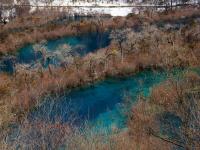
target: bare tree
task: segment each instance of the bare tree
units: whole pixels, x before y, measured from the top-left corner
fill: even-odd
[[[15,7],[16,9],[16,15],[19,17],[24,16],[28,14],[29,14],[30,10],[30,4],[29,0],[17,0],[17,4],[19,4]]]
[[[115,42],[116,42],[120,51],[121,57],[121,62],[123,62],[124,58],[124,53],[123,42],[125,42],[127,38],[127,34],[131,31],[131,29],[127,29],[119,30],[121,29],[117,29],[113,31],[112,31],[110,35],[110,38]]]
[[[14,0],[1,0],[0,3],[0,20],[1,20],[5,21],[3,22],[6,23],[6,18],[11,18],[13,16],[13,12],[14,8],[13,9],[14,5]]]
[[[68,66],[73,63],[74,60],[73,55],[73,50],[71,46],[66,44],[59,46],[58,48],[54,53],[54,54],[56,58],[57,59],[58,59],[60,66],[65,68],[66,70],[67,66]]]

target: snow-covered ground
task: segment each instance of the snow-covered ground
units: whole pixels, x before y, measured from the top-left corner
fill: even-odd
[[[112,2],[108,0],[98,0],[95,2],[87,2],[81,1],[75,2],[68,0],[55,0],[49,5],[54,6],[70,6],[71,8],[70,12],[72,15],[75,14],[79,14],[83,15],[99,13],[100,14],[109,14],[112,16],[125,16],[132,12],[133,8],[129,7],[130,5],[134,5],[138,2],[140,2],[140,0],[135,1],[135,3],[129,4],[125,1],[124,0],[120,0]],[[43,3],[36,3],[32,0],[30,0],[30,4],[34,6],[44,6],[47,4]],[[34,11],[36,7],[34,7],[30,10],[33,11]],[[76,7],[73,7],[74,6]],[[78,7],[79,6],[81,7]]]
[[[133,12],[133,8],[127,7],[122,7],[106,8],[92,8],[84,7],[86,8],[82,7],[84,8],[73,8],[73,12],[77,13],[78,14],[85,14],[83,15],[92,14],[108,14],[112,16],[124,16],[128,15],[128,14]]]
[[[131,3],[127,3],[127,0],[104,0],[99,0],[93,1],[95,0],[80,1],[74,2],[71,0],[55,0],[50,4],[47,5],[56,6],[76,6],[70,10],[72,11],[70,11],[72,15],[76,13],[76,14],[80,14],[84,15],[97,13],[102,14],[109,14],[112,16],[125,16],[132,12],[137,13],[138,13],[138,10],[135,8],[129,6],[139,5],[152,6],[154,6],[153,5],[147,2],[146,4],[142,3],[142,0],[133,0],[134,2],[130,4]],[[39,5],[40,6],[44,6],[47,4],[43,3],[37,3],[36,4],[37,0],[29,0],[31,5],[35,6]],[[200,0],[192,0],[191,3],[199,3]],[[33,7],[31,11],[35,11],[35,7]],[[77,6],[81,6],[82,7],[77,7]],[[176,3],[173,4],[176,5]],[[115,7],[110,7],[113,6]]]
[[[128,6],[131,4],[126,2],[128,1],[124,0],[118,0],[114,1],[108,0],[104,0],[88,1],[90,0],[86,1],[80,1],[80,0],[76,2],[74,2],[71,0],[55,0],[51,3],[49,3],[49,5],[58,6],[98,6],[96,5],[101,6],[106,6],[104,7],[110,6]],[[45,6],[46,4],[47,3],[37,2],[37,0],[29,0],[31,5],[36,5]],[[137,3],[141,2],[141,0],[135,0],[133,4],[132,2],[133,5]]]
[[[40,9],[41,9],[45,8],[41,6],[47,6],[45,5],[52,6],[63,6],[70,7],[69,13],[72,15],[77,14],[83,15],[94,14],[108,14],[112,16],[125,16],[132,12],[137,14],[138,12],[137,8],[130,7],[130,6],[141,5],[149,6],[153,6],[153,5],[147,2],[146,4],[142,3],[142,0],[133,0],[134,2],[130,4],[131,3],[127,3],[127,0],[95,0],[97,1],[91,0],[87,0],[83,1],[77,0],[77,2],[73,2],[72,0],[54,0],[52,3],[38,2],[38,0],[29,0],[31,7],[32,5],[30,12],[32,12],[37,9],[35,8],[40,5]],[[2,16],[6,18],[9,14],[10,12],[5,10],[2,15]],[[191,3],[200,3],[200,0],[192,0]],[[18,5],[17,0],[14,0],[14,3]]]

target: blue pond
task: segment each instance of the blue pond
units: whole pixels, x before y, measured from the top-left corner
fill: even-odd
[[[84,34],[79,36],[72,36],[64,37],[52,40],[48,40],[46,44],[44,46],[48,47],[47,48],[47,51],[52,52],[58,50],[58,47],[63,45],[66,44],[70,45],[72,48],[73,52],[81,56],[82,56],[90,52],[93,52],[98,49],[101,48],[108,46],[110,42],[109,36],[109,32],[106,32],[101,34],[93,33]],[[0,71],[10,72],[12,73],[15,69],[14,63],[27,64],[34,64],[37,60],[41,58],[41,54],[39,53],[35,53],[32,44],[29,44],[19,50],[16,56],[16,57],[7,58],[3,59],[0,63]]]
[[[37,107],[29,114],[29,119],[32,121],[38,121],[53,122],[57,121],[64,122],[68,122],[80,127],[82,125],[86,122],[96,131],[101,130],[111,130],[114,128],[123,129],[121,128],[126,128],[127,114],[128,111],[135,102],[139,94],[143,94],[144,96],[148,96],[150,91],[152,87],[164,80],[168,77],[169,73],[160,71],[161,72],[145,71],[135,75],[131,77],[118,79],[108,79],[95,84],[92,86],[76,89],[72,90],[65,94],[57,97],[56,98],[48,97]],[[181,71],[180,70],[171,72],[175,77]],[[130,100],[131,96],[131,100],[127,101],[127,94]]]
[[[77,52],[78,54],[83,55],[88,54],[86,53],[92,52],[100,48],[107,47],[105,46],[109,45],[110,40],[109,39],[109,33],[106,33],[99,35],[95,33],[90,33],[92,34],[86,34],[79,36],[75,36],[65,37],[53,40],[48,40],[46,46],[48,51],[56,51],[60,45],[62,45],[67,44],[71,46],[73,50]],[[35,55],[33,48],[33,45],[28,45],[19,50],[18,56],[18,60],[22,63],[30,63],[36,60]],[[37,57],[39,57],[38,55]]]

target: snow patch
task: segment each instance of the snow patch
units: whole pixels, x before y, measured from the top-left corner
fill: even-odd
[[[99,0],[95,2],[85,2],[81,1],[77,2],[73,2],[68,0],[56,0],[52,3],[47,5],[54,6],[66,6],[71,7],[71,9],[70,11],[72,15],[75,14],[85,15],[98,13],[101,14],[108,14],[112,16],[125,16],[132,12],[133,8],[128,6],[131,6],[127,2],[123,0],[115,1],[112,3],[108,0],[107,1],[103,1]],[[34,1],[30,0],[30,4],[34,6],[35,7],[31,8],[31,12],[35,10],[37,5],[40,6],[44,6],[47,4],[43,3],[34,3]],[[133,5],[134,5],[134,3],[130,4]]]

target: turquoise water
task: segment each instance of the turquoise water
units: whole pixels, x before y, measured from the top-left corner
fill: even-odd
[[[61,96],[57,96],[56,98],[48,97],[44,100],[42,104],[33,110],[29,115],[29,120],[33,121],[37,121],[56,122],[56,121],[63,122],[67,122],[72,124],[76,126],[82,126],[86,122],[90,125],[92,130],[99,131],[106,130],[121,129],[126,128],[127,114],[132,106],[136,101],[138,95],[143,94],[144,96],[148,96],[153,86],[163,81],[168,77],[169,73],[163,71],[157,72],[149,71],[145,71],[130,77],[118,79],[109,79],[100,82],[88,87],[83,88],[75,89]],[[173,76],[178,74],[182,71],[173,71]],[[127,100],[126,96],[127,97],[132,100]]]
[[[57,51],[59,47],[65,44],[70,45],[72,49],[73,56],[76,55],[83,56],[88,53],[90,52],[94,52],[96,50],[100,48],[103,48],[109,45],[110,41],[109,36],[109,32],[100,34],[95,33],[91,33],[85,34],[78,36],[74,36],[64,37],[52,40],[48,40],[44,45],[47,49],[47,52],[53,52]],[[2,60],[0,60],[0,72],[8,72],[13,73],[15,70],[15,64],[29,64],[31,68],[38,60],[41,61],[42,56],[40,52],[35,52],[33,48],[33,44],[29,44],[20,49],[19,50],[16,56],[13,56],[11,60],[11,58],[6,58]],[[45,62],[45,64],[50,63],[56,65],[60,64],[58,63],[54,63],[51,59],[50,62]]]
[[[48,51],[52,52],[57,50],[59,46],[61,46],[65,44],[67,44],[71,46],[73,51],[78,54],[82,56],[90,52],[94,52],[95,50],[105,47],[110,44],[109,33],[104,33],[100,35],[95,33],[89,33],[91,34],[86,34],[78,36],[74,36],[64,37],[57,39],[46,41],[48,42],[44,45],[47,47],[47,51]],[[20,49],[18,54],[17,57],[18,61],[21,63],[30,63],[35,61],[40,58],[41,58],[41,55],[39,54],[35,54],[32,43]]]

